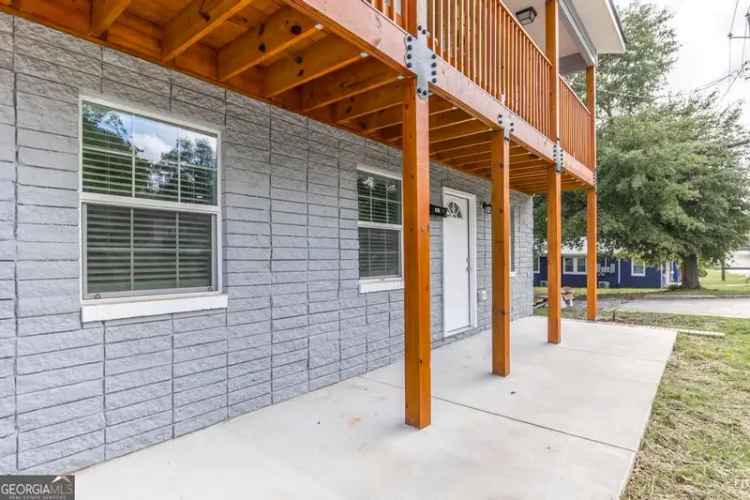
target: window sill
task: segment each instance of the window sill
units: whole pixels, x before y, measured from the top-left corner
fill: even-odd
[[[84,302],[81,307],[82,323],[137,317],[142,317],[173,313],[215,309],[224,309],[228,307],[228,294],[208,294],[192,295],[176,297],[161,297],[120,300],[111,300]]]
[[[369,293],[404,289],[404,283],[402,278],[394,278],[394,279],[372,280],[361,280],[359,283],[359,292],[364,294]]]

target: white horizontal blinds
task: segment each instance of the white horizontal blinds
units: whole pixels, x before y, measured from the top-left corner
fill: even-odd
[[[217,137],[134,114],[115,110],[99,104],[83,103],[83,191],[156,200],[215,205],[216,200]]]
[[[402,213],[402,197],[400,180],[374,174],[364,171],[358,171],[359,240],[359,269],[361,278],[399,277],[401,273],[401,235]]]
[[[87,295],[115,293],[131,295],[135,292],[198,288],[210,289],[212,285],[213,265],[213,215],[161,210],[136,209],[93,204],[85,204],[86,232]]]
[[[199,204],[216,204],[216,160],[217,142],[216,138],[189,131],[182,131],[180,142],[180,173],[181,201]]]
[[[210,287],[213,263],[212,256],[212,217],[204,214],[186,213],[179,213],[179,230],[178,243],[179,253],[178,257],[179,269],[178,277],[180,287]]]
[[[218,140],[216,136],[98,104],[85,102],[82,107],[82,204],[85,262],[85,294],[87,298],[141,295],[149,293],[211,290],[216,288],[216,225],[219,212],[216,189]]]
[[[132,116],[126,113],[119,112],[102,106],[91,104],[83,104],[83,149],[82,153],[83,165],[83,186],[85,191],[91,192],[130,196],[132,192],[132,170],[133,166],[132,143]]]
[[[380,176],[366,172],[360,171],[358,177],[359,221],[395,225],[401,225],[401,180]]]
[[[86,232],[84,236],[86,240],[86,264],[87,290],[89,294],[98,294],[130,290],[132,282],[131,235],[131,209],[118,207],[93,205],[85,205]]]
[[[133,209],[133,290],[163,290],[180,288],[177,278],[178,259],[177,250],[178,213],[169,211]]]

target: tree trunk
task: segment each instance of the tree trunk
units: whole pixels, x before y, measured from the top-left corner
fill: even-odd
[[[689,255],[683,258],[682,267],[682,288],[691,289],[700,289],[700,281],[698,265],[698,259],[697,255]]]

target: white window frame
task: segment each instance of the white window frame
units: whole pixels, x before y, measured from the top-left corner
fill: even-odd
[[[584,267],[587,265],[579,266],[579,261],[586,262],[586,256],[576,255],[572,256],[563,256],[563,274],[568,275],[586,275],[586,270],[581,271],[579,267]],[[573,271],[565,271],[565,260],[570,258],[573,262]]]
[[[647,267],[645,261],[640,260],[636,259],[631,259],[631,276],[636,277],[645,277],[646,275]],[[643,268],[643,272],[641,273],[636,273],[635,271],[635,267],[636,263],[639,263]]]
[[[147,316],[198,310],[228,308],[228,295],[223,292],[222,203],[222,130],[215,126],[197,121],[189,121],[163,113],[150,111],[120,100],[81,94],[79,98],[77,112],[78,127],[79,183],[78,188],[79,246],[81,253],[79,265],[79,288],[81,292],[81,310],[83,322]],[[193,292],[189,290],[176,292],[162,291],[117,297],[87,298],[83,295],[85,287],[86,250],[83,246],[85,225],[83,206],[87,204],[100,204],[120,207],[209,214],[215,217],[213,236],[213,263],[215,290]],[[83,188],[83,102],[106,106],[121,111],[201,132],[216,135],[216,205],[211,205],[144,199],[85,192]]]
[[[362,172],[380,176],[397,180],[401,183],[401,225],[368,222],[357,220],[358,228],[361,227],[392,230],[397,230],[399,233],[399,252],[400,276],[360,278],[359,283],[359,289],[360,293],[368,293],[404,289],[404,283],[403,277],[404,273],[403,215],[403,180],[401,175],[397,173],[383,169],[362,164],[358,164],[356,168],[357,173]]]

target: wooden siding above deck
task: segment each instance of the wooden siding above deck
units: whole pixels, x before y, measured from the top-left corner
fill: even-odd
[[[1,10],[33,20],[89,40],[198,77],[227,88],[396,147],[402,147],[403,80],[414,76],[405,66],[405,34],[398,11],[394,14],[391,1],[271,0],[16,0],[0,4]],[[490,178],[490,147],[486,135],[500,129],[497,118],[501,115],[514,124],[510,187],[527,192],[545,191],[546,172],[551,168],[555,141],[549,137],[549,63],[499,0],[466,0],[467,9],[460,16],[462,27],[447,18],[453,3],[446,0],[430,0],[430,22],[436,26],[432,42],[440,56],[437,61],[438,82],[430,87],[429,118],[431,158],[471,174]],[[594,177],[582,153],[591,134],[575,135],[587,125],[572,127],[562,186],[572,189],[594,184]],[[573,112],[580,112],[573,101]]]

